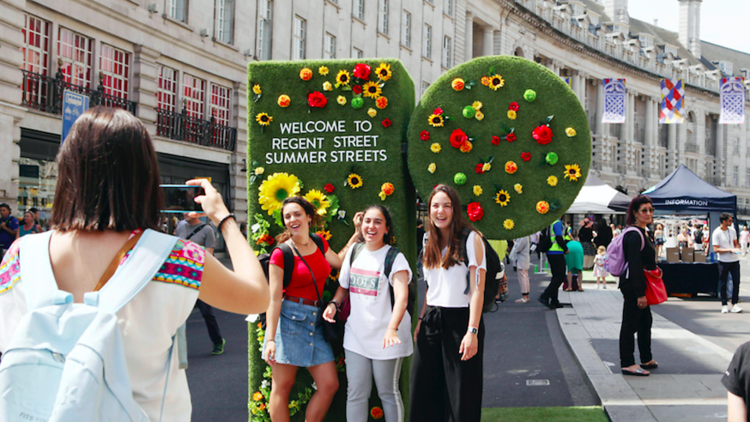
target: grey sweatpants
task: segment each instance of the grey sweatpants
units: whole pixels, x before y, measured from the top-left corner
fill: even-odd
[[[346,362],[346,370],[348,382],[346,415],[348,422],[367,422],[369,415],[369,398],[371,394],[373,377],[382,403],[386,422],[403,422],[405,411],[399,387],[399,381],[403,359],[378,360],[370,359],[349,350],[345,350]]]

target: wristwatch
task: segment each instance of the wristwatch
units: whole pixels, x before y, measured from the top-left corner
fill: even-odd
[[[473,334],[477,334],[478,332],[478,328],[476,327],[470,326],[467,331],[468,333]]]

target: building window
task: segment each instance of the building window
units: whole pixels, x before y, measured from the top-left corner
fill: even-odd
[[[733,171],[733,184],[734,186],[738,186],[739,174],[739,168],[738,166],[734,166]]]
[[[230,116],[230,99],[231,89],[218,85],[212,84],[211,97],[211,111],[216,123],[226,126],[229,126]]]
[[[91,83],[91,71],[93,56],[92,52],[93,48],[93,40],[64,28],[60,27],[59,30],[57,55],[59,59],[63,62],[59,69],[64,76],[65,82],[89,88]]]
[[[235,4],[235,0],[216,0],[217,4],[216,11],[217,22],[216,23],[217,29],[216,31],[218,40],[228,44],[233,44],[234,14]]]
[[[423,37],[424,41],[424,45],[423,56],[426,58],[431,58],[431,43],[432,29],[430,25],[425,24],[424,27]]]
[[[378,31],[386,35],[388,34],[389,22],[388,17],[389,9],[388,0],[379,0],[378,19]]]
[[[49,67],[50,35],[50,23],[41,19],[27,15],[25,17],[25,26],[22,32],[24,36],[24,47],[22,48],[23,56],[23,64],[22,69],[43,75],[47,75]]]
[[[169,17],[178,21],[183,22],[187,22],[187,16],[188,0],[167,0],[167,13]]]
[[[444,37],[443,54],[443,66],[446,68],[451,68],[452,64],[452,39],[447,36]]]
[[[204,114],[206,81],[188,74],[184,74],[183,88],[184,86],[183,99],[188,116],[203,120]]]
[[[160,66],[160,70],[158,86],[158,90],[156,94],[157,98],[157,108],[174,112],[176,109],[177,87],[177,71],[171,68],[164,66]]]
[[[336,37],[326,32],[325,41],[325,48],[324,57],[327,59],[336,59]]]
[[[411,46],[411,14],[404,9],[402,19],[402,38],[401,42],[403,46],[410,48]]]
[[[740,142],[739,138],[736,138],[734,144],[734,153],[735,155],[739,155],[740,146]]]
[[[102,44],[99,69],[103,75],[102,84],[104,88],[104,92],[119,98],[128,99],[129,87],[129,71],[130,53],[108,45]]]
[[[444,3],[444,11],[447,15],[452,16],[453,14],[453,0],[445,0]]]
[[[430,86],[430,84],[424,81],[422,83],[422,90],[421,95],[424,95],[429,88]]]
[[[293,43],[292,60],[302,60],[306,58],[306,20],[299,17],[300,16],[294,16],[293,39]]]
[[[272,4],[271,0],[260,0],[258,4],[259,9],[258,13],[259,15],[257,45],[257,59],[262,60],[270,60],[271,58],[272,20]]]
[[[355,58],[363,58],[364,56],[363,51],[355,47],[353,47],[353,51],[352,56]]]
[[[354,17],[360,20],[364,20],[364,0],[353,0],[353,5],[352,9]]]
[[[750,187],[750,168],[747,168],[746,171],[746,180],[745,187]]]

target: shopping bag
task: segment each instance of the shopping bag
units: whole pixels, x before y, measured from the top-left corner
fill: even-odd
[[[648,305],[656,305],[665,302],[667,299],[667,293],[665,285],[662,279],[662,270],[658,267],[654,270],[648,270],[644,269],[644,274],[646,278],[646,296]]]

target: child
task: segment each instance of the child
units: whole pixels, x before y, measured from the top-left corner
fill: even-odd
[[[600,278],[603,284],[603,289],[607,289],[606,277],[609,276],[608,272],[604,269],[604,264],[606,257],[606,247],[602,245],[598,247],[597,254],[595,258],[595,264],[593,274],[596,278],[597,288],[598,290]]]

